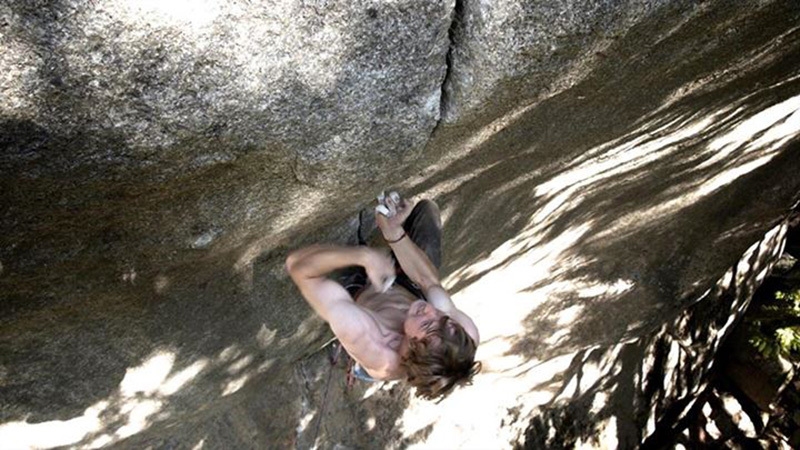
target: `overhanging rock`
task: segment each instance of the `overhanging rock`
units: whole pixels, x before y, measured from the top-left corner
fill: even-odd
[[[441,87],[445,74],[453,2],[244,2],[138,1],[3,2],[0,6],[0,71],[0,158],[4,207],[2,260],[7,274],[44,274],[36,267],[67,264],[71,261],[104,258],[135,266],[142,259],[168,266],[184,259],[187,251],[234,246],[257,237],[282,235],[321,202],[326,215],[365,199],[360,185],[366,180],[399,180],[398,169],[418,157],[439,119]],[[309,195],[315,186],[325,187],[330,193]]]
[[[643,346],[653,344],[681,356],[670,340],[627,345],[678,328],[676,319],[780,220],[800,192],[800,161],[797,157],[800,111],[800,9],[794,2],[616,2],[476,3],[291,1],[65,1],[0,2],[0,190],[0,440],[20,446],[261,448],[328,445],[401,447],[418,441],[432,447],[502,447],[524,435],[531,419],[571,404],[572,411],[601,411],[584,430],[615,416],[620,447],[653,431],[633,413],[636,385],[627,383],[606,409],[596,388],[618,384],[617,362],[633,377]],[[389,185],[438,200],[445,226],[443,279],[459,306],[477,320],[484,341],[479,350],[485,369],[472,386],[435,405],[415,401],[399,386],[359,386],[350,392],[319,350],[331,336],[298,295],[282,267],[287,250],[313,242],[353,242],[358,210]],[[449,44],[451,51],[447,124],[436,128]]]

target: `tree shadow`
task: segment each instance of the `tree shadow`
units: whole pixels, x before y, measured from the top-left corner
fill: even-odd
[[[736,316],[747,295],[732,291],[736,300],[726,300],[697,317],[691,305],[706,297],[707,289],[786,212],[800,193],[798,137],[800,34],[796,25],[798,10],[774,3],[756,11],[719,10],[712,7],[682,23],[648,18],[610,48],[595,70],[574,87],[555,96],[516,110],[484,122],[486,136],[465,127],[442,127],[431,143],[431,175],[411,183],[411,191],[433,195],[446,215],[444,273],[449,274],[450,288],[474,312],[479,328],[503,328],[486,320],[523,325],[521,333],[489,337],[509,341],[506,355],[521,356],[520,367],[579,351],[565,377],[577,380],[587,364],[607,368],[602,377],[577,394],[547,404],[532,423],[527,438],[531,448],[566,447],[605,435],[596,428],[613,417],[612,436],[621,448],[633,448],[654,432],[648,421],[669,424],[692,400],[688,390],[696,390],[720,336],[705,335]],[[682,335],[701,349],[682,355],[678,388],[654,384],[676,370],[673,355],[681,339],[664,336],[668,333]],[[697,37],[710,29],[728,30],[719,45]],[[568,382],[555,381],[541,387],[563,397]],[[477,141],[460,158],[437,157]],[[531,307],[513,305],[505,296],[530,299]],[[595,392],[610,398],[597,407]],[[694,42],[690,51],[675,48]],[[688,327],[685,315],[695,317]]]
[[[715,139],[728,134],[748,119],[798,92],[794,61],[798,53],[798,32],[789,33],[762,67],[755,66],[665,104],[673,94],[707,75],[707,67],[697,67],[699,59],[714,58],[720,68],[735,64],[742,54],[748,54],[747,46],[725,55],[722,48],[681,63],[667,53],[678,42],[685,42],[706,17],[697,17],[683,34],[675,30],[668,40],[649,50],[656,65],[644,70],[636,65],[645,63],[639,54],[627,55],[632,61],[620,60],[631,45],[627,42],[618,43],[619,50],[610,50],[608,62],[594,71],[593,75],[571,90],[541,103],[489,138],[481,147],[414,187],[415,191],[436,191],[438,185],[454,179],[469,177],[458,189],[437,197],[441,205],[454,211],[448,222],[447,273],[475,263],[506,242],[509,236],[519,236],[529,225],[528,221],[565,190],[575,202],[571,208],[561,208],[556,218],[549,210],[550,226],[541,240],[551,239],[576,223],[592,222],[599,231],[624,216],[675,200],[685,190],[720,172],[724,167],[742,165],[764,153],[746,151],[746,142],[740,143],[726,160],[713,162],[698,170],[691,170],[717,154],[702,149]],[[642,73],[676,72],[675,65],[689,68],[655,86]],[[726,112],[730,114],[699,129],[687,129],[687,125]],[[750,52],[758,52],[773,36],[751,37]],[[589,94],[612,88],[608,78],[627,90],[605,96]],[[470,228],[475,222],[494,232],[477,236]],[[657,19],[639,26],[643,30],[658,30]],[[594,180],[567,180],[567,176],[592,176]],[[536,187],[553,183],[552,192],[544,192]],[[459,290],[470,283],[470,279],[460,281],[454,289]],[[621,162],[614,166],[603,162],[614,157]],[[610,238],[620,240],[629,236],[619,233]],[[777,35],[783,28],[776,26],[769,31]],[[750,27],[743,27],[743,34],[754,33]],[[454,139],[444,130],[442,140]],[[649,149],[651,154],[635,151],[641,147]],[[639,98],[641,92],[647,92],[646,102]],[[640,38],[635,29],[630,40]],[[513,205],[513,214],[508,214],[509,205]],[[570,189],[581,189],[579,195]]]
[[[707,295],[650,334],[625,343],[598,346],[590,350],[579,350],[563,374],[563,381],[551,402],[536,411],[528,423],[522,440],[517,444],[517,448],[574,448],[582,444],[623,448],[661,448],[673,437],[681,419],[696,404],[697,396],[703,389],[716,352],[748,305],[753,292],[762,280],[767,267],[771,265],[785,238],[786,222],[777,226],[761,241],[752,246]]]
[[[535,357],[524,348],[548,349],[550,355],[588,345],[611,342],[655,328],[665,315],[677,312],[701,293],[725,267],[771,224],[769,209],[775,218],[798,190],[797,167],[797,100],[800,88],[795,61],[800,60],[800,34],[790,20],[764,34],[752,24],[765,22],[784,12],[781,5],[772,5],[753,17],[730,11],[714,19],[738,30],[736,50],[714,45],[688,57],[672,55],[676,44],[690,40],[714,10],[672,29],[655,18],[639,26],[609,51],[604,63],[574,88],[536,105],[486,140],[481,146],[414,187],[414,191],[435,192],[451,180],[467,179],[455,188],[447,188],[437,199],[443,209],[451,212],[446,224],[444,273],[451,273],[453,293],[464,290],[492,272],[509,268],[524,257],[533,281],[520,292],[538,292],[558,282],[567,287],[553,295],[526,318],[526,332],[511,351]],[[584,307],[567,338],[555,345],[542,342],[561,311],[577,305]],[[646,31],[657,37],[664,26],[672,33],[649,48],[647,61],[630,48]],[[574,291],[581,282],[611,287],[622,282],[628,290],[586,296]],[[737,67],[735,74],[722,69],[717,76],[700,62],[714,58],[716,68]],[[541,247],[577,233],[561,248],[538,251]],[[648,73],[672,74],[655,86]],[[444,142],[453,139],[446,128],[438,138]],[[624,90],[602,95],[613,86],[625,86]],[[747,65],[741,61],[749,55],[761,56]]]
[[[608,50],[606,58],[578,86],[535,105],[493,131],[477,149],[410,187],[413,192],[442,191],[437,200],[447,213],[444,273],[458,274],[453,291],[464,291],[492,273],[524,261],[538,267],[525,288],[548,299],[523,320],[524,332],[513,341],[511,352],[529,358],[545,358],[575,350],[580,352],[563,379],[577,378],[582,389],[569,403],[569,422],[582,424],[556,438],[565,444],[589,437],[589,426],[614,416],[624,444],[644,436],[630,427],[646,425],[639,405],[626,403],[630,393],[643,388],[662,418],[671,413],[665,368],[638,380],[637,371],[649,357],[664,368],[677,341],[666,335],[608,350],[586,348],[638,336],[674,317],[707,286],[770,224],[765,221],[797,186],[796,144],[778,146],[770,134],[787,122],[786,113],[730,147],[721,161],[707,148],[798,93],[796,14],[775,4],[760,10],[701,14],[684,25],[651,17]],[[183,448],[203,442],[211,448],[294,445],[303,396],[294,365],[309,353],[324,363],[316,352],[330,334],[302,303],[282,269],[286,250],[314,241],[346,242],[342,216],[362,205],[369,194],[348,191],[326,205],[296,206],[310,190],[274,188],[275,180],[297,185],[284,149],[255,154],[246,137],[223,139],[225,127],[211,122],[204,136],[172,130],[183,138],[179,145],[234,145],[232,161],[183,177],[169,171],[188,161],[168,159],[171,169],[137,172],[146,182],[124,178],[112,160],[101,177],[77,167],[66,150],[85,139],[115,148],[126,143],[87,125],[68,135],[47,134],[31,121],[3,121],[2,144],[21,146],[3,160],[1,187],[11,212],[0,217],[9,242],[19,240],[21,247],[0,249],[3,260],[15,259],[27,244],[33,255],[0,280],[9,290],[2,304],[2,364],[9,372],[0,379],[2,425],[14,424],[30,435],[62,421],[87,432],[62,443],[81,445],[102,442],[130,448]],[[402,442],[397,421],[407,403],[407,392],[390,390],[363,401],[342,392],[328,414],[354,415],[351,431]],[[253,225],[249,203],[281,204],[275,210],[254,212],[265,224],[242,227],[221,240],[224,251],[187,249],[184,240],[217,226],[214,217]],[[484,123],[439,129],[420,163],[380,181],[395,182],[470,139]],[[369,62],[365,50],[378,47],[367,23],[355,25],[353,40],[364,44],[353,52],[360,63]],[[317,108],[336,110],[336,97],[319,97],[299,80],[292,94],[310,98],[309,115]],[[582,305],[570,333],[551,343],[539,335],[559,331],[562,310]],[[43,71],[54,87],[52,95],[74,99],[80,120],[93,105]],[[715,176],[749,167],[763,157],[774,158],[729,188]],[[586,296],[576,295],[568,285],[579,280],[585,289],[615,285],[622,279],[622,290]],[[532,419],[530,442],[537,443],[542,423],[556,422],[562,409],[553,403],[543,422]],[[612,366],[617,374],[599,381],[586,375],[588,365]],[[709,23],[733,29],[716,44],[705,42]],[[102,203],[124,212],[101,217],[80,215]],[[612,402],[593,412],[594,394],[612,388]],[[211,179],[232,189],[216,195],[200,188]],[[298,215],[314,224],[285,228],[279,222]],[[178,224],[176,233],[150,233],[161,221]],[[522,259],[541,246],[563,241],[563,245],[527,260]],[[41,216],[16,214],[30,197]],[[131,381],[153,369],[158,386]],[[764,200],[764,207],[754,213],[726,215]],[[149,250],[130,255],[129,241],[144,242]],[[153,54],[141,54],[142,64],[158,63],[158,42]],[[307,389],[310,403],[320,402],[319,385]],[[158,91],[162,79],[140,80],[147,89]],[[434,424],[403,440],[424,440]],[[570,397],[566,383],[551,386],[560,397]],[[323,439],[336,439],[340,430],[323,427]],[[370,131],[377,134],[394,124],[386,120]],[[676,51],[687,43],[700,42],[694,51]],[[37,231],[36,242],[21,232],[27,227]],[[325,415],[310,406],[311,423]],[[39,51],[59,57],[46,41]],[[486,266],[476,266],[497,252],[500,257]],[[37,265],[49,260],[51,273],[43,273]],[[707,331],[704,321],[697,320],[695,333]],[[370,414],[381,422],[369,431]],[[174,380],[178,391],[160,390]],[[27,177],[49,180],[34,186]],[[558,281],[561,291],[543,290]],[[74,174],[98,176],[75,181]],[[352,170],[364,169],[355,156]],[[57,0],[43,10],[59,10]],[[40,225],[38,217],[56,218]],[[48,251],[63,259],[51,262]],[[85,202],[86,192],[100,192]],[[342,76],[359,77],[358,69]],[[267,238],[252,238],[266,229]],[[100,238],[105,245],[88,248]],[[93,261],[108,263],[98,270]]]

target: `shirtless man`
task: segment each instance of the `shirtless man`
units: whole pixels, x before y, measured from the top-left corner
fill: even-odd
[[[328,324],[350,356],[375,380],[405,380],[415,387],[418,396],[433,399],[448,394],[455,386],[468,382],[481,366],[473,359],[479,340],[478,331],[473,321],[455,306],[440,282],[438,269],[441,259],[441,223],[439,209],[433,201],[423,200],[412,209],[412,204],[394,194],[386,197],[383,204],[388,215],[376,214],[376,222],[399,265],[399,269],[387,251],[365,246],[349,247],[317,245],[293,251],[286,259],[286,269],[308,303]],[[349,267],[348,289],[327,277],[331,272]]]

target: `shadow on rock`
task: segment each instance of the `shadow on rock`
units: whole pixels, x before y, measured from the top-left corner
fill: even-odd
[[[516,447],[533,449],[572,448],[585,444],[615,448],[660,448],[672,439],[675,430],[684,427],[681,421],[696,403],[698,394],[704,389],[715,354],[736,323],[740,320],[754,292],[782,247],[787,227],[785,221],[768,233],[764,239],[750,247],[738,263],[732,266],[708,294],[650,335],[625,343],[578,351],[561,379],[554,381],[559,387],[552,402],[537,411],[528,423],[524,438]]]

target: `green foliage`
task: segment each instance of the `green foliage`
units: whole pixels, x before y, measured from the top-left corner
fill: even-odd
[[[800,318],[800,287],[789,292],[778,291],[774,293],[774,300],[769,301],[769,304],[760,305],[759,309],[751,323],[751,333],[750,342],[763,356],[768,357],[782,356],[794,360],[800,360],[800,321],[796,320]]]
[[[790,309],[796,315],[800,315],[800,289],[797,289],[789,293],[786,293],[778,290],[775,294],[775,298],[783,301],[787,302]]]

